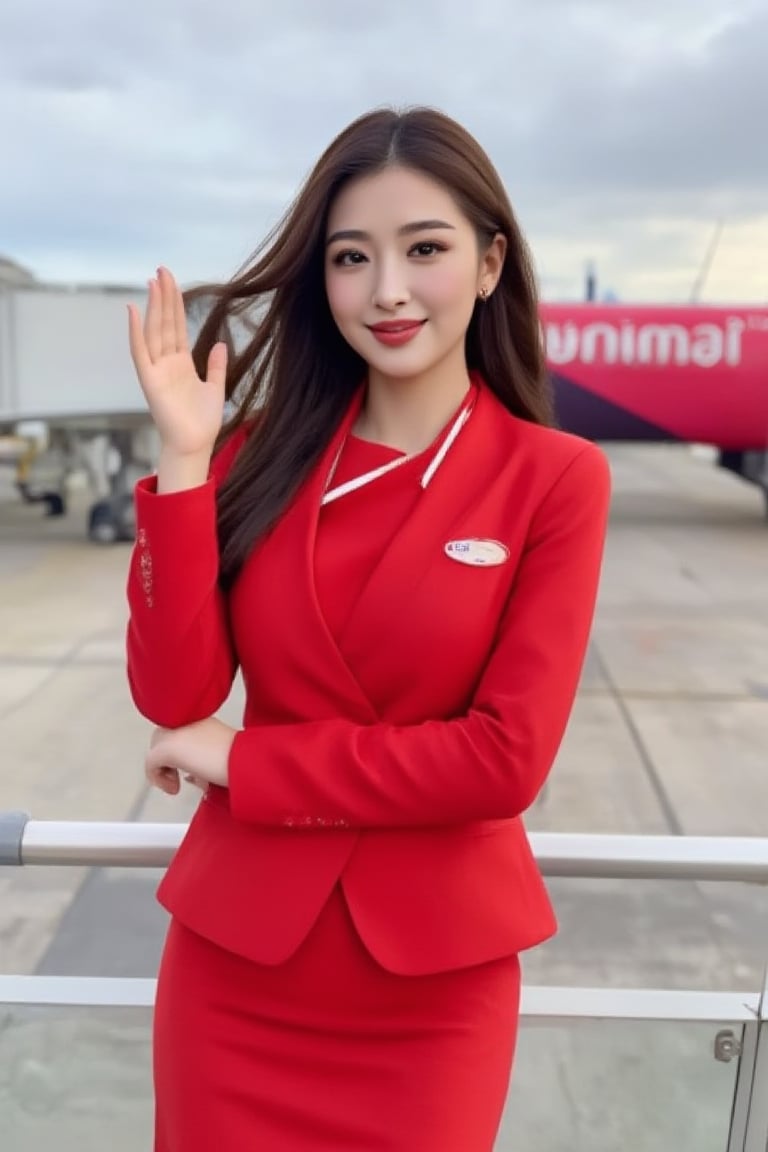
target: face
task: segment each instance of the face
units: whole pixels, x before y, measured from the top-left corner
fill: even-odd
[[[476,232],[447,190],[423,174],[407,168],[393,167],[349,182],[338,195],[329,214],[325,268],[326,291],[332,315],[345,340],[368,362],[370,378],[401,379],[420,377],[439,367],[442,371],[449,366],[466,373],[464,338],[480,292],[484,288],[491,294],[500,274],[504,255],[504,238],[499,235],[485,252],[479,248]]]

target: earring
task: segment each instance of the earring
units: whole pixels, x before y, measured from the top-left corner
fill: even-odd
[[[479,295],[480,298],[483,303],[487,302],[489,295],[489,291],[487,287],[483,286],[480,290]]]

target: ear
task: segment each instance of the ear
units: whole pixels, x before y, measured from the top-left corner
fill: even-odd
[[[491,242],[481,256],[478,279],[478,292],[482,293],[484,289],[487,297],[491,295],[494,290],[500,278],[507,251],[507,238],[500,232],[495,234]]]

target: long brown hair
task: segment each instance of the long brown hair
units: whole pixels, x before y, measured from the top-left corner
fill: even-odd
[[[203,377],[209,351],[219,339],[228,343],[227,399],[234,402],[234,412],[221,431],[220,444],[258,407],[258,421],[219,492],[218,513],[222,583],[231,583],[256,541],[273,525],[317,461],[365,374],[366,364],[338,333],[325,293],[324,268],[327,221],[332,202],[347,181],[397,164],[423,173],[446,188],[475,229],[482,249],[500,232],[507,238],[507,252],[500,280],[489,301],[476,305],[466,336],[467,367],[478,370],[503,404],[517,416],[543,425],[552,423],[552,403],[539,324],[537,293],[529,251],[498,174],[478,142],[458,123],[434,109],[416,108],[399,113],[388,109],[367,113],[343,130],[324,152],[279,224],[229,284],[197,287],[186,294],[187,304],[208,310],[192,352],[197,369]],[[246,334],[245,342],[236,340],[238,325]]]

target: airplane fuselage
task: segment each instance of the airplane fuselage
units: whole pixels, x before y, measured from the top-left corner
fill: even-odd
[[[760,450],[768,447],[768,309],[748,308],[544,304],[541,313],[548,363],[554,380],[559,422],[563,428],[596,440],[677,440],[708,444],[727,450]]]

